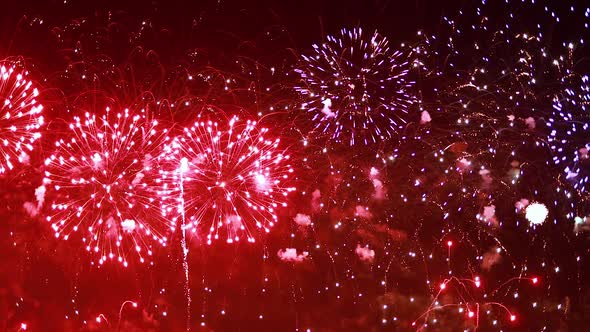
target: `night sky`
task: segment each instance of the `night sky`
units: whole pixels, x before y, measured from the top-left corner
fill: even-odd
[[[590,63],[589,59],[590,7],[582,1],[390,1],[88,1],[15,1],[0,8],[0,279],[0,331],[583,331],[590,323],[589,257],[590,241]]]

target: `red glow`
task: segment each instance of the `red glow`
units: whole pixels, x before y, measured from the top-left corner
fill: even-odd
[[[183,171],[179,174],[174,173],[170,174],[178,187],[182,187],[183,205],[182,211],[186,214],[187,226],[194,233],[200,227],[205,231],[207,244],[224,237],[227,243],[233,243],[245,239],[249,242],[256,242],[255,234],[268,233],[279,220],[276,210],[287,206],[286,196],[296,189],[287,185],[287,180],[295,170],[289,165],[290,158],[281,147],[280,139],[267,139],[268,128],[258,127],[257,121],[241,121],[236,115],[228,121],[219,123],[214,121],[196,121],[192,127],[184,129],[184,134],[176,138],[172,144],[163,150],[169,150],[169,157],[176,165],[180,164]],[[190,197],[203,196],[205,201],[198,201]]]
[[[448,247],[450,247],[454,244],[453,243],[452,241],[448,241],[447,244]]]
[[[532,282],[533,284],[537,284],[538,283],[538,279],[539,278],[536,277],[532,278]]]
[[[516,316],[515,315],[511,315],[510,317],[510,321],[514,322],[516,320]]]
[[[469,310],[468,315],[469,318],[473,318],[475,314],[474,312],[470,311]]]
[[[167,139],[167,129],[160,129],[157,121],[152,119],[144,110],[137,111],[126,109],[116,113],[107,107],[104,112],[97,114],[88,112],[82,117],[75,116],[73,122],[69,124],[70,134],[55,141],[55,150],[45,161],[44,177],[43,182],[51,198],[49,206],[50,210],[45,220],[50,224],[56,238],[65,240],[78,235],[86,245],[86,250],[96,255],[95,262],[102,264],[108,261],[128,265],[127,254],[133,252],[141,263],[151,259],[154,246],[166,247],[170,231],[175,228],[175,222],[165,214],[177,208],[173,191],[164,183],[167,175],[160,171],[161,159],[161,146]]]

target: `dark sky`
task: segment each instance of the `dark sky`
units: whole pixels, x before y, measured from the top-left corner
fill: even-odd
[[[10,42],[18,31],[20,25],[28,18],[39,17],[48,25],[60,25],[74,18],[95,16],[110,11],[114,13],[125,13],[137,20],[148,18],[161,26],[171,29],[175,38],[182,36],[196,22],[206,23],[209,28],[214,21],[217,28],[247,36],[257,34],[274,25],[279,25],[285,27],[299,47],[320,40],[321,36],[338,30],[342,27],[350,27],[360,25],[368,29],[376,28],[394,41],[410,39],[418,28],[436,29],[442,13],[452,14],[463,0],[443,1],[421,0],[405,1],[369,0],[345,1],[308,1],[279,1],[275,0],[257,1],[224,0],[216,1],[181,1],[177,0],[167,1],[158,0],[150,1],[86,1],[78,0],[52,1],[11,1],[3,6],[0,16],[0,36],[2,41]],[[1,48],[6,54],[7,46]]]

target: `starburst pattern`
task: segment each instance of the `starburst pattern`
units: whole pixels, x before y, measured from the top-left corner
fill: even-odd
[[[303,100],[301,110],[307,113],[310,121],[318,132],[338,142],[345,142],[350,145],[374,143],[394,136],[408,120],[410,106],[416,101],[412,91],[414,83],[408,76],[410,68],[410,61],[406,52],[392,50],[387,39],[376,32],[367,35],[360,27],[351,30],[343,29],[338,36],[328,36],[326,42],[315,46],[312,54],[302,56],[302,64],[294,71],[301,76],[302,85],[296,87]]]
[[[46,159],[44,185],[47,189],[49,211],[46,219],[51,225],[56,237],[66,240],[78,232],[88,251],[97,254],[99,265],[111,259],[128,266],[127,253],[135,251],[142,263],[153,253],[152,242],[165,246],[168,241],[168,234],[176,227],[167,216],[166,199],[174,191],[168,185],[158,164],[161,146],[167,139],[167,130],[159,128],[157,121],[151,120],[142,112],[135,114],[128,110],[116,113],[107,108],[103,115],[87,113],[82,117],[76,117],[69,127],[70,133],[55,143],[55,152]]]
[[[190,127],[167,148],[176,160],[179,167],[176,176],[179,186],[183,186],[182,209],[181,213],[187,217],[187,227],[192,228],[195,233],[200,227],[207,232],[207,243],[225,236],[228,242],[239,241],[242,235],[250,242],[255,242],[257,230],[267,234],[278,221],[278,209],[287,205],[286,196],[295,189],[288,184],[294,169],[289,165],[290,157],[280,145],[280,139],[267,139],[268,129],[259,127],[255,121],[242,121],[233,116],[227,123],[208,120],[199,120]]]
[[[42,115],[43,106],[37,102],[36,98],[39,96],[39,92],[32,81],[28,80],[28,72],[8,63],[0,64],[0,173],[4,173],[14,168],[16,164],[28,163],[29,159],[29,155],[33,149],[33,143],[41,137],[40,128],[44,123],[44,119]]]

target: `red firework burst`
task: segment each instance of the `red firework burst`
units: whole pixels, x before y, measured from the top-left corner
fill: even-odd
[[[180,205],[180,217],[185,218],[183,224],[194,232],[201,227],[206,229],[208,244],[224,235],[229,243],[239,241],[243,234],[249,242],[255,242],[255,230],[268,233],[277,220],[277,209],[287,205],[286,196],[296,189],[288,185],[289,175],[294,172],[289,163],[290,157],[280,147],[280,139],[266,139],[267,128],[258,128],[255,121],[241,121],[234,115],[226,125],[211,121],[196,121],[192,127],[184,129],[184,134],[176,139],[167,149],[178,166],[174,176],[181,190]]]
[[[36,99],[39,93],[31,81],[27,79],[28,72],[20,69],[12,65],[7,66],[4,64],[0,66],[0,173],[4,173],[14,168],[17,163],[27,163],[29,159],[28,153],[33,150],[33,143],[42,136],[39,131],[44,122],[42,114],[43,106],[38,103]]]
[[[46,166],[44,184],[47,189],[50,210],[46,219],[51,225],[57,238],[68,240],[73,233],[80,233],[87,250],[100,255],[97,263],[101,264],[108,260],[116,260],[126,266],[128,262],[126,256],[129,251],[135,251],[143,263],[146,257],[152,255],[152,242],[165,246],[168,240],[167,235],[175,229],[174,221],[167,217],[167,199],[175,189],[169,187],[158,164],[161,146],[168,140],[168,130],[159,130],[157,121],[149,119],[143,111],[135,116],[128,110],[114,114],[108,107],[102,116],[88,113],[82,118],[76,116],[69,126],[71,133],[69,137],[60,139],[55,143],[56,151],[44,162]]]

